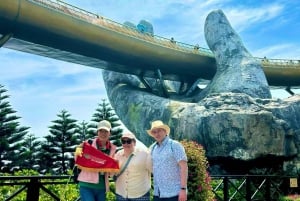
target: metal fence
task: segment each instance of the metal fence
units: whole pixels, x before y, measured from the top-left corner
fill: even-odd
[[[278,201],[282,196],[287,195],[294,194],[298,194],[299,190],[298,183],[297,184],[298,178],[292,177],[273,176],[249,175],[222,175],[218,176],[214,175],[216,176],[212,176],[212,181],[213,191],[218,201]]]
[[[292,177],[273,176],[249,175],[212,175],[211,178],[212,189],[215,195],[217,201],[278,201],[281,196],[291,194],[298,194],[300,191],[298,185],[298,178]],[[17,190],[13,192],[10,192],[8,196],[4,198],[4,201],[8,201],[18,197],[21,192],[26,192],[26,201],[39,201],[41,190],[55,201],[59,201],[61,200],[60,196],[50,190],[46,185],[67,185],[74,184],[72,177],[66,175],[64,176],[0,176],[0,191],[5,186],[18,186]],[[80,198],[74,198],[74,201],[80,200]]]

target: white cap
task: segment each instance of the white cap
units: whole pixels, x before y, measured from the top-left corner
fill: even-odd
[[[110,122],[106,120],[101,120],[103,121],[100,121],[98,125],[97,130],[101,130],[102,129],[108,131],[112,130],[111,129],[111,123]]]

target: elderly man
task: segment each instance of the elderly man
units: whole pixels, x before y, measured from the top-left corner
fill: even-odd
[[[153,169],[154,193],[154,201],[187,201],[187,178],[188,174],[187,157],[183,146],[177,141],[170,139],[169,135],[170,131],[170,127],[159,120],[152,122],[150,130],[147,130],[148,134],[153,137],[157,142],[150,146]]]

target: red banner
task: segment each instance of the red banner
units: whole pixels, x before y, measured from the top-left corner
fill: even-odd
[[[97,149],[86,142],[85,141],[83,145],[82,156],[78,156],[75,162],[78,167],[78,168],[83,169],[88,171],[101,172],[119,172],[119,166],[118,162],[104,153],[98,150]]]

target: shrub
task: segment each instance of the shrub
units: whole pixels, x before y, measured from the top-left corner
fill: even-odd
[[[198,201],[200,200],[211,201],[215,200],[214,194],[211,187],[210,183],[211,179],[207,170],[208,166],[208,162],[206,157],[204,148],[199,144],[193,141],[182,140],[181,142],[185,149],[188,159],[188,166],[189,170],[188,179],[188,200],[191,201]]]
[[[284,196],[280,198],[280,201],[300,201],[300,195],[287,195],[289,196]]]

